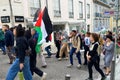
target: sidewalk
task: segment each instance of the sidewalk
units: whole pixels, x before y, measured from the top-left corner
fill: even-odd
[[[119,58],[116,58],[116,65],[115,76],[115,80],[120,80],[120,55]],[[100,80],[101,78],[100,79],[101,76],[99,74],[98,79],[94,79],[96,80]],[[110,74],[109,77],[108,75],[106,80],[110,80]]]
[[[120,57],[119,55],[119,59],[115,60],[117,61],[116,66],[116,68],[115,73],[116,71],[115,76],[115,80],[120,80]]]

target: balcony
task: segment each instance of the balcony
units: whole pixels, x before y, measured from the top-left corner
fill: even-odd
[[[69,18],[74,18],[74,13],[73,12],[69,12]]]
[[[95,13],[95,17],[102,17],[102,14],[100,13]]]
[[[82,19],[83,18],[83,14],[81,13],[79,13],[79,18]]]
[[[54,17],[61,17],[61,11],[57,10],[54,10]]]
[[[99,0],[101,1],[107,4],[107,1],[105,0]]]
[[[90,14],[87,14],[87,18],[90,19]]]
[[[110,8],[110,5],[108,4],[106,0],[93,0],[93,2],[101,5],[106,7]]]

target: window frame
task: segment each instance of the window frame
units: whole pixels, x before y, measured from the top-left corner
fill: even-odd
[[[82,19],[83,19],[83,2],[79,1],[79,18]]]
[[[54,7],[54,10],[53,11],[54,11],[54,17],[61,17],[61,4],[60,4],[60,0],[58,0],[58,3],[54,3],[54,6],[53,7]],[[57,5],[58,8],[58,10],[57,10],[56,5]],[[54,1],[54,2],[57,2],[57,1]],[[58,5],[57,4],[58,4]]]
[[[73,0],[67,0],[69,1],[68,4],[68,8],[69,18],[74,18],[74,5]],[[71,2],[70,3],[70,1],[71,1]],[[71,5],[70,6],[70,4],[71,4]]]
[[[90,19],[90,4],[87,4],[87,18]]]

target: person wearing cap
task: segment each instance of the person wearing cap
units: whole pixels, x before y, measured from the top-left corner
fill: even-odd
[[[110,67],[112,60],[112,59],[114,55],[114,49],[115,45],[113,41],[113,39],[111,35],[107,35],[106,38],[106,43],[104,44],[105,54],[104,61],[106,62],[104,62],[106,69],[105,70],[105,74],[108,75],[109,75],[109,74],[111,70],[110,71]]]
[[[80,44],[80,39],[77,35],[77,31],[76,30],[72,30],[71,33],[71,37],[70,35],[72,46],[72,47],[70,51],[70,64],[66,67],[71,68],[73,65],[73,54],[76,54],[77,60],[78,58],[78,63],[77,68],[81,68],[81,59],[80,46],[81,42]]]

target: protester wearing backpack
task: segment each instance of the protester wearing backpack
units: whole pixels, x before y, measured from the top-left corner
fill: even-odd
[[[72,49],[71,47],[70,54],[70,65],[66,66],[69,68],[71,68],[73,65],[73,54],[76,54],[77,60],[78,58],[78,63],[77,68],[81,68],[81,59],[80,55],[81,57],[80,50],[80,39],[81,38],[77,37],[77,31],[76,30],[72,30],[71,35]]]

